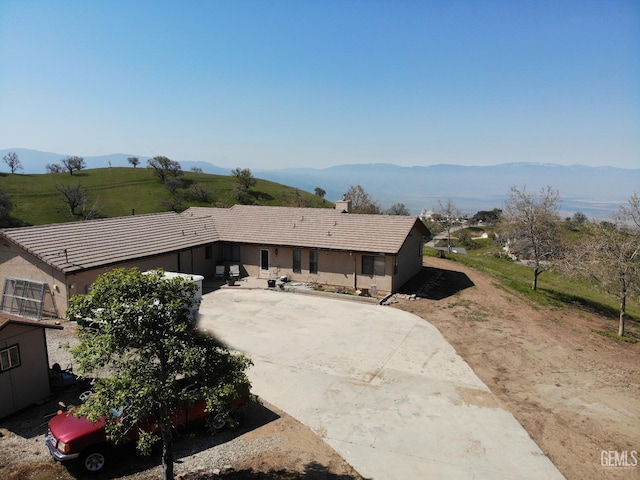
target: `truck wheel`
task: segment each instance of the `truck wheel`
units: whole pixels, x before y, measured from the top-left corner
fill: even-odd
[[[107,456],[106,452],[104,448],[91,448],[82,454],[80,458],[81,464],[83,468],[89,472],[93,473],[101,471],[104,469],[107,462]]]
[[[225,427],[226,423],[226,419],[225,419],[223,414],[218,414],[213,417],[212,422],[212,427],[216,430],[220,430]]]

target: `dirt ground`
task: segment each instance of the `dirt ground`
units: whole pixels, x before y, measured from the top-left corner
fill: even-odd
[[[634,459],[632,450],[640,462],[640,342],[635,344],[624,343],[596,334],[592,330],[615,330],[618,322],[575,308],[544,309],[501,289],[491,277],[446,259],[428,258],[426,284],[432,284],[425,297],[414,301],[404,299],[394,305],[426,319],[436,327],[498,398],[502,405],[513,414],[562,473],[570,480],[640,478],[640,467]],[[627,467],[621,460],[627,455]],[[542,275],[540,285],[545,283]]]
[[[394,306],[418,315],[435,325],[497,397],[502,406],[513,414],[568,480],[640,478],[640,469],[630,452],[640,450],[640,343],[626,344],[595,334],[592,330],[615,329],[615,321],[573,308],[544,309],[505,291],[488,276],[446,259],[428,258],[424,277],[413,288],[413,292],[426,285],[423,298],[415,300],[400,299]],[[222,476],[226,478],[274,480],[311,479],[358,480],[362,479],[337,453],[306,427],[271,405],[264,405],[252,413],[239,431],[230,431],[217,438],[202,434],[185,439],[188,447],[178,460],[176,472],[201,472],[194,476],[183,476],[184,480],[211,478],[212,469],[231,465],[234,471]],[[56,410],[57,397],[48,403],[0,420],[0,479],[66,480],[85,477],[73,469],[69,470],[51,461],[42,440],[46,427],[43,416]],[[160,478],[159,453],[149,458],[135,457],[101,478],[148,480]],[[206,455],[227,445],[234,451],[233,461],[217,464]],[[627,467],[621,466],[621,455],[628,454]],[[233,448],[238,440],[243,447]]]

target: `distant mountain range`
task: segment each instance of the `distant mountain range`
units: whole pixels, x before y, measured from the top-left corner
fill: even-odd
[[[426,166],[403,167],[391,164],[348,164],[325,168],[252,169],[253,176],[313,192],[317,186],[326,191],[326,198],[332,201],[339,200],[351,185],[361,185],[384,209],[395,203],[404,203],[416,216],[423,210],[438,209],[438,200],[445,201],[450,197],[461,211],[472,214],[478,211],[503,207],[510,187],[515,186],[535,192],[549,185],[559,191],[562,199],[560,211],[566,217],[580,211],[589,217],[605,218],[616,212],[620,204],[625,204],[634,192],[640,192],[640,169],[626,169],[611,167],[593,167],[578,165],[565,166],[539,163],[511,163],[488,166],[466,166],[442,164]],[[46,173],[46,164],[57,163],[68,155],[16,148],[0,150],[0,158],[12,150],[18,154],[25,174]],[[112,154],[84,158],[88,168],[130,167],[127,159],[135,154]],[[184,171],[197,167],[207,174],[229,175],[231,170],[205,162],[180,161]],[[140,156],[140,167],[146,166],[147,157]],[[2,163],[2,171],[8,171],[8,167]]]

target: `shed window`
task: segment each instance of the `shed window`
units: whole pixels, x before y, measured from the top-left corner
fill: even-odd
[[[366,275],[385,276],[385,256],[380,256],[362,255],[362,274]]]
[[[0,371],[5,371],[20,366],[20,359],[19,346],[15,345],[10,347],[0,350]]]

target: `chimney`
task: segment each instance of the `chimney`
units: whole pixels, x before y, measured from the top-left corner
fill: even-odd
[[[351,209],[351,201],[349,200],[339,200],[341,201],[336,201],[335,206],[336,210],[340,211],[343,213],[349,213]]]

